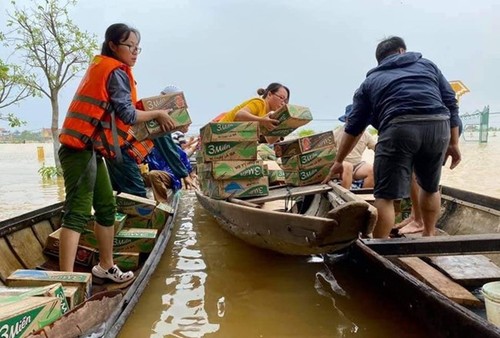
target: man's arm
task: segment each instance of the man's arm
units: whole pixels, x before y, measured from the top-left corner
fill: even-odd
[[[362,134],[362,133],[356,136],[349,134],[344,132],[336,155],[335,160],[331,168],[329,173],[326,178],[321,183],[325,184],[337,175],[342,178],[343,170],[343,161],[352,150],[359,140]]]

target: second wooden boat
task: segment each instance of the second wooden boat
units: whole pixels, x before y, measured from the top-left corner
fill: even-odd
[[[427,327],[434,337],[476,337],[487,338],[500,337],[500,327],[490,323],[487,319],[481,287],[486,283],[500,280],[500,199],[448,187],[442,187],[442,211],[438,224],[439,236],[429,237],[412,236],[407,238],[377,239],[359,239],[348,251],[349,266],[358,268],[371,284],[378,285],[388,298],[398,301],[416,321]],[[331,271],[335,271],[334,264]]]
[[[334,252],[350,245],[358,238],[371,233],[376,221],[376,212],[375,208],[349,191],[336,184],[299,187],[281,187],[271,190],[269,196],[259,197],[246,200],[233,199],[223,200],[215,200],[197,191],[196,195],[201,205],[216,219],[220,226],[235,236],[252,245],[290,255],[305,255]]]

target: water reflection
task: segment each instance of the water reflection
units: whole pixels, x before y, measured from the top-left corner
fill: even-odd
[[[196,248],[197,240],[197,233],[193,231],[194,195],[185,195],[182,199],[177,219],[179,226],[173,238],[172,259],[170,265],[174,267],[165,281],[166,287],[161,299],[165,308],[162,312],[159,320],[153,324],[151,337],[200,337],[208,333],[216,332],[219,328],[219,324],[210,324],[205,307],[205,284],[207,279],[206,266],[201,251]]]

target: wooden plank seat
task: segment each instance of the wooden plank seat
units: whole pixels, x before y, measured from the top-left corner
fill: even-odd
[[[455,281],[462,285],[471,286],[481,286],[489,282],[500,280],[500,268],[488,258],[483,255],[455,255],[451,256],[447,256],[429,257],[425,259],[428,261],[439,270],[446,274]]]
[[[396,260],[401,266],[417,278],[445,296],[459,304],[474,307],[482,307],[482,302],[466,289],[446,276],[442,273],[423,261],[423,260],[417,257],[403,257]]]

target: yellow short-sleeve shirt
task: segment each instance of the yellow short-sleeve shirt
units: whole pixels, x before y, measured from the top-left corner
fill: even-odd
[[[248,100],[235,107],[224,116],[219,122],[234,122],[237,112],[244,108],[247,108],[251,114],[259,117],[263,117],[267,114],[266,109],[266,105],[265,100],[259,97],[257,97]]]

